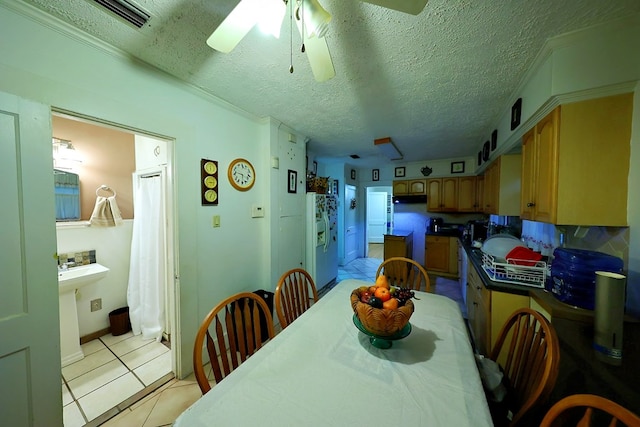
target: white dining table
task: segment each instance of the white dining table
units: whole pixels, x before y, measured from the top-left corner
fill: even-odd
[[[352,289],[372,283],[351,279],[340,282],[308,310],[179,416],[173,426],[180,427],[221,426],[415,426],[493,426],[465,324],[457,303],[447,297],[416,291],[415,310],[410,320],[412,328],[408,337],[392,342],[391,348],[381,349],[371,345],[368,336],[358,330],[353,321],[350,297]]]

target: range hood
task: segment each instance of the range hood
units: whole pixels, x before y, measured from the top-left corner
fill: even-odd
[[[427,196],[425,195],[403,195],[399,196],[393,196],[392,200],[394,204],[398,204],[403,203],[403,204],[416,203],[426,203],[427,201]]]

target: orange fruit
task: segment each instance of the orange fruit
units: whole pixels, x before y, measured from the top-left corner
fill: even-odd
[[[385,287],[383,288],[389,289],[390,287],[389,281],[385,275],[381,274],[376,279],[376,286],[381,287]]]
[[[383,303],[387,301],[391,298],[391,293],[390,295],[389,289],[382,287],[378,287],[375,292],[374,296],[380,299]]]
[[[383,302],[383,309],[397,309],[399,305],[399,302],[397,298],[391,298],[386,301]]]

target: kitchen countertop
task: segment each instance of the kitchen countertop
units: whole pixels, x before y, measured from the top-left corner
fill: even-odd
[[[460,237],[460,232],[457,230],[448,230],[436,232],[431,231],[427,230],[425,233],[425,236],[433,236],[454,237]]]
[[[463,245],[470,261],[488,290],[528,295],[550,314],[553,325],[559,337],[561,350],[559,378],[549,400],[549,406],[562,398],[571,394],[584,393],[596,394],[610,399],[619,403],[635,412],[640,412],[640,390],[637,386],[640,382],[640,320],[625,316],[623,335],[623,357],[621,366],[613,366],[596,359],[593,348],[593,333],[594,311],[568,305],[558,300],[547,290],[492,281],[482,267],[481,250],[467,245]]]
[[[386,231],[385,235],[386,236],[406,237],[413,234],[413,231],[409,230],[405,230],[393,229],[389,228],[391,229],[387,229],[387,233]]]

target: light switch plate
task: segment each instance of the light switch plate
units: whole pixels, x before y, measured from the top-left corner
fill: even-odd
[[[212,226],[215,228],[220,227],[220,216],[218,215],[214,215],[212,219]]]

